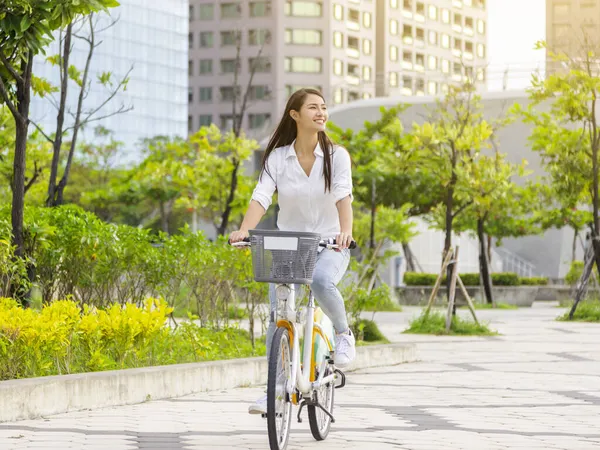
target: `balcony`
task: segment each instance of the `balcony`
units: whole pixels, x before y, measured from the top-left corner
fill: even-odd
[[[358,22],[353,21],[349,19],[349,20],[346,21],[346,25],[347,29],[354,31],[360,31],[360,23]]]
[[[348,84],[356,86],[360,84],[360,77],[357,76],[352,74],[348,74],[345,79]]]
[[[346,53],[349,57],[358,59],[359,57],[360,59],[360,52],[359,48],[355,47],[349,47],[346,49]]]

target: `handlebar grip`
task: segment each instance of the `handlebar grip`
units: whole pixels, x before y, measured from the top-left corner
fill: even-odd
[[[355,249],[357,246],[357,244],[355,240],[354,240],[350,242],[349,249]],[[329,244],[326,242],[324,242],[319,244],[321,247],[325,247]],[[335,245],[337,245],[336,241],[334,238],[331,243],[330,241],[330,244]]]
[[[249,242],[251,242],[250,237],[248,237],[244,238],[241,242],[251,243]],[[230,239],[228,239],[228,244],[231,245],[232,245],[232,243]]]

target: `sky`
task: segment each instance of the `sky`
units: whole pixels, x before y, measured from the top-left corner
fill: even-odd
[[[488,89],[494,91],[503,89],[504,72],[508,67],[507,89],[523,89],[528,86],[530,79],[530,73],[538,68],[543,71],[545,60],[545,52],[541,50],[533,50],[536,41],[545,39],[545,0],[488,0]]]

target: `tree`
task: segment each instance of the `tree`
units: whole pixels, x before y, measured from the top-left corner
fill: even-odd
[[[43,47],[53,39],[52,32],[69,24],[79,15],[84,15],[118,5],[117,0],[50,0],[42,2],[31,0],[16,0],[6,4],[0,15],[0,99],[7,105],[13,116],[15,124],[15,133],[12,192],[12,209],[11,214],[13,241],[16,247],[15,255],[22,258],[24,254],[23,220],[26,168],[26,159],[30,104],[32,83],[35,79],[32,72],[34,57],[43,51]]]
[[[112,21],[108,26],[98,30],[99,16],[91,14],[85,17],[80,17],[68,24],[65,30],[61,30],[60,37],[59,54],[47,58],[48,62],[60,68],[60,97],[58,101],[49,93],[48,97],[57,110],[57,122],[53,137],[43,134],[53,146],[53,151],[51,171],[48,183],[47,206],[56,206],[63,203],[64,191],[69,179],[78,138],[79,131],[88,124],[115,115],[130,111],[132,107],[127,107],[123,104],[115,111],[102,115],[98,115],[115,97],[119,91],[126,89],[133,66],[121,80],[115,81],[112,73],[108,71],[98,74],[97,83],[107,88],[107,96],[101,103],[85,110],[83,106],[89,94],[92,84],[90,69],[96,48],[100,46],[103,41],[98,41],[98,35],[102,32],[116,24],[117,20]],[[82,71],[69,63],[74,47],[73,38],[84,41],[88,47],[85,65]],[[57,183],[62,146],[68,131],[72,131],[67,157],[62,176]],[[78,99],[76,108],[74,112],[67,108],[69,85],[69,81],[73,82],[78,90]],[[73,118],[73,124],[67,128],[65,122],[65,116],[66,112]],[[88,29],[87,34],[81,34],[84,28]],[[40,130],[39,126],[33,124]]]
[[[596,265],[600,269],[600,215],[599,171],[600,129],[597,118],[598,96],[600,92],[599,57],[597,50],[588,44],[588,39],[579,51],[569,55],[564,52],[547,50],[548,56],[563,68],[544,78],[534,74],[529,94],[532,102],[527,109],[516,106],[515,111],[524,117],[525,122],[534,125],[530,140],[532,149],[540,154],[553,190],[559,194],[555,202],[561,209],[579,207],[592,213],[589,225],[592,237]],[[542,112],[535,109],[542,103],[549,104],[549,112]],[[547,47],[543,41],[536,46],[540,49]]]

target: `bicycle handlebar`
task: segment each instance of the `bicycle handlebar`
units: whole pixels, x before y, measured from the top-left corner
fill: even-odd
[[[337,248],[337,244],[335,239],[334,239],[330,242],[323,240],[319,243],[319,246],[322,247]],[[240,246],[244,244],[250,244],[251,240],[248,236],[241,241],[237,243],[231,243],[230,239],[227,244],[231,245],[235,245]],[[357,245],[356,241],[352,240],[349,246],[350,249],[354,249],[358,246]]]

